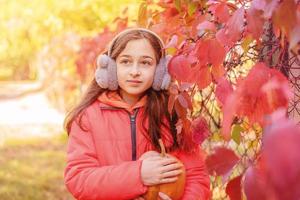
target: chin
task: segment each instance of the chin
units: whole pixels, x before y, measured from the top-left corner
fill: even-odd
[[[128,87],[130,88],[126,88],[125,91],[123,87],[123,89],[125,92],[131,95],[140,95],[146,92],[150,87],[145,87],[147,88],[143,87],[144,88],[136,87]]]
[[[144,93],[146,90],[135,90],[131,89],[129,90],[125,90],[126,93],[132,95],[137,95],[138,96]]]

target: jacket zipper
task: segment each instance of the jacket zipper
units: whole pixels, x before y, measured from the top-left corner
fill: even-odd
[[[138,110],[138,108],[137,107],[134,111],[133,115],[127,111],[125,112],[128,112],[130,118],[131,134],[132,150],[132,159],[133,161],[136,160],[136,118]],[[106,107],[107,106],[104,106],[100,107],[101,109],[108,110],[124,110],[121,108],[117,108],[108,106]]]
[[[131,129],[131,133],[132,149],[132,160],[136,160],[136,117],[138,110],[139,109],[135,109],[134,113],[132,116],[129,112],[130,121]]]

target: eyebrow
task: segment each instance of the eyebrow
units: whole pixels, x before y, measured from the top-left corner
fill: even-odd
[[[149,58],[153,60],[155,59],[150,56],[147,56],[145,55],[141,57],[145,58]],[[129,57],[129,58],[133,56],[127,55],[122,55],[119,57]]]

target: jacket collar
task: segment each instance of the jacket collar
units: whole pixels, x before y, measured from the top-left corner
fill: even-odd
[[[139,108],[145,106],[147,99],[147,95],[144,95],[136,104],[132,105],[129,104],[123,100],[117,91],[110,91],[108,90],[99,95],[98,100],[102,103],[114,108],[119,108],[124,109],[131,113],[137,108]]]

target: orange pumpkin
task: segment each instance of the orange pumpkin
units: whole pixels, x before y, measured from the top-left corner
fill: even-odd
[[[147,193],[143,196],[145,199],[146,200],[158,200],[159,198],[158,192],[162,192],[167,195],[173,200],[178,200],[182,197],[184,190],[186,178],[186,172],[184,167],[182,167],[183,172],[179,175],[178,174],[178,179],[174,182],[155,185],[148,187],[148,189]],[[164,145],[161,139],[159,139],[159,143],[162,149],[161,156],[166,156],[166,152],[164,146]],[[176,158],[176,159],[179,163],[183,165],[181,161]]]

